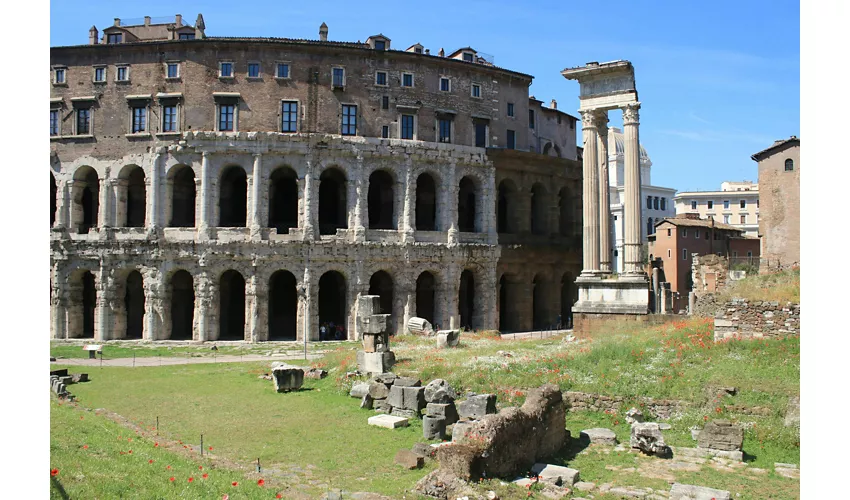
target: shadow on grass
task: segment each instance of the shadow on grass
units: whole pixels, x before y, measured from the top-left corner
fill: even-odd
[[[571,436],[566,446],[553,457],[564,464],[568,464],[577,457],[576,456],[587,448],[590,444],[589,439],[583,439],[579,437],[573,437]]]
[[[50,478],[52,487],[55,489],[63,500],[68,500],[69,496],[62,485],[56,477],[52,476]]]
[[[744,450],[743,455],[743,462],[747,463],[750,462],[755,462],[758,457],[755,455],[750,454]]]

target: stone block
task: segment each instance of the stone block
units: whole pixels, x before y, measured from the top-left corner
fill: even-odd
[[[369,385],[368,394],[374,399],[386,399],[389,395],[389,388],[384,383],[378,382],[370,382]]]
[[[452,443],[462,443],[465,439],[468,434],[473,428],[474,422],[466,421],[458,421],[453,425],[452,430],[452,440],[451,438]]]
[[[617,443],[616,435],[612,430],[604,428],[592,428],[590,429],[582,430],[580,434],[580,439],[591,444],[616,445]]]
[[[419,334],[424,334],[428,335],[433,334],[433,327],[430,322],[423,318],[415,317],[411,317],[407,324],[407,328],[410,333]]]
[[[304,370],[300,367],[277,363],[273,365],[272,372],[275,388],[277,392],[285,392],[300,389],[303,384],[304,376]]]
[[[409,419],[415,418],[417,419],[421,418],[421,414],[419,411],[411,410],[403,408],[393,407],[390,414],[394,416],[403,417]]]
[[[453,388],[443,379],[434,379],[425,386],[425,399],[427,403],[452,403],[457,398],[457,394]]]
[[[393,385],[397,386],[406,387],[417,387],[421,386],[421,380],[416,378],[408,377],[397,377]]]
[[[571,468],[543,463],[535,463],[531,470],[532,474],[538,476],[541,481],[559,486],[563,485],[570,486],[574,485],[579,479],[579,471]]]
[[[66,367],[65,369],[61,369],[51,370],[50,373],[51,376],[55,376],[59,377],[68,375],[68,370]]]
[[[439,439],[441,440],[446,438],[446,422],[445,417],[430,415],[423,416],[423,437],[426,439]]]
[[[669,500],[731,500],[731,495],[729,491],[716,489],[693,485],[689,485],[678,483],[674,483],[670,491]]]
[[[389,429],[394,429],[400,427],[405,427],[409,425],[409,421],[407,418],[389,415],[377,415],[368,418],[367,422],[370,425],[381,427]]]
[[[369,383],[357,383],[352,386],[350,393],[350,397],[361,398],[369,392]]]
[[[375,381],[383,383],[389,386],[393,385],[397,377],[394,373],[388,372],[389,373],[384,373],[376,375],[370,380]]]
[[[483,417],[484,415],[496,413],[496,395],[492,394],[471,395],[465,400],[457,404],[457,410],[460,418],[469,419],[477,419]]]
[[[657,423],[634,423],[631,427],[630,446],[651,455],[664,456],[669,455],[670,450],[664,441],[661,431]]]
[[[460,332],[459,330],[441,330],[437,332],[437,348],[443,348],[454,347],[458,345]]]
[[[67,386],[67,385],[71,385],[73,382],[73,377],[71,376],[62,376],[58,377],[59,381]]]
[[[310,368],[305,374],[305,378],[314,379],[322,379],[327,377],[328,373],[326,370],[317,368]]]
[[[371,352],[358,351],[357,354],[358,367],[361,372],[371,374],[380,374],[390,371],[395,362],[395,357],[394,353],[390,351],[378,352]]]
[[[424,395],[424,387],[408,387],[402,386],[403,394],[403,403],[402,407],[409,410],[419,411],[426,407]]]
[[[800,426],[800,400],[798,396],[790,397],[787,407],[784,422],[785,427]]]
[[[698,447],[726,451],[737,451],[742,450],[743,438],[743,428],[725,419],[721,419],[708,422],[700,433],[698,439]]]
[[[373,406],[374,400],[369,394],[365,394],[361,400],[360,408],[363,409],[373,409]]]
[[[444,417],[446,421],[446,425],[452,425],[460,419],[454,403],[448,403],[444,404],[436,403],[427,403],[426,408],[426,414],[436,416],[440,416]]]
[[[424,464],[424,458],[406,449],[400,449],[397,453],[394,459],[394,462],[409,470],[422,468]]]
[[[644,417],[642,412],[636,408],[632,407],[627,411],[625,415],[625,419],[629,424],[633,424],[637,422],[644,422]]]
[[[394,385],[390,388],[387,400],[390,405],[394,407],[404,407],[404,387]]]
[[[385,400],[373,400],[373,409],[378,413],[384,413],[389,414],[392,410],[392,406]]]
[[[358,298],[357,309],[358,317],[365,317],[380,314],[381,310],[380,295],[362,295]]]
[[[73,382],[76,383],[88,382],[89,381],[88,374],[86,373],[82,373],[80,374],[73,374],[72,377]]]

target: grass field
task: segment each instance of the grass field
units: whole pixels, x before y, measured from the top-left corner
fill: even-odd
[[[723,290],[717,294],[717,302],[721,303],[735,297],[740,297],[752,301],[777,301],[783,304],[787,302],[800,303],[800,269],[784,271],[769,274],[749,276],[736,282],[730,287]]]
[[[212,345],[190,345],[180,344],[172,346],[136,341],[111,341],[107,343],[100,343],[103,347],[103,356],[105,360],[121,358],[144,357],[208,357],[228,355],[245,355],[252,354],[265,355],[269,353],[285,353],[298,355],[304,352],[303,344],[298,342],[279,342],[258,344],[222,343],[216,344],[216,350],[212,351]],[[68,359],[89,358],[89,352],[82,349],[83,345],[97,343],[90,339],[89,340],[51,341],[50,355],[58,359]],[[322,352],[344,345],[344,342],[308,342],[308,353]]]

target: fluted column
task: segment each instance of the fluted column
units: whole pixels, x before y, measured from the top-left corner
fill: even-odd
[[[250,235],[251,239],[260,239],[262,224],[260,210],[261,204],[260,202],[261,198],[260,187],[262,183],[262,154],[253,154],[253,166],[251,190],[251,212]]]
[[[641,248],[641,237],[640,178],[639,149],[639,113],[640,103],[633,103],[623,108],[625,161],[624,166],[624,244],[625,263],[624,274],[644,274],[642,269],[640,256]]]
[[[203,240],[211,237],[211,229],[209,208],[210,202],[210,184],[209,180],[210,162],[210,153],[204,151],[202,154],[201,177],[200,182],[200,215],[199,234]]]
[[[611,261],[612,255],[610,240],[610,211],[608,157],[608,120],[607,111],[602,111],[597,114],[597,129],[598,167],[599,177],[598,181],[599,187],[599,207],[600,211],[599,220],[600,256],[600,271],[609,275],[612,271]]]
[[[599,252],[599,207],[598,198],[599,190],[598,186],[597,155],[597,135],[596,121],[594,117],[594,111],[581,111],[582,119],[583,151],[583,194],[582,198],[583,204],[583,269],[581,275],[586,276],[592,276],[598,273],[600,265]]]
[[[148,226],[151,232],[154,232],[162,226],[161,217],[161,180],[161,162],[165,148],[158,147],[152,159],[150,181]]]

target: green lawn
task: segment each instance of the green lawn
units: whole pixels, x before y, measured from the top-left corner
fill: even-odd
[[[216,351],[212,351],[212,344],[190,345],[179,345],[169,346],[138,341],[116,341],[102,342],[104,359],[130,358],[134,357],[208,357],[228,355],[244,355],[253,354],[264,355],[274,352],[282,353],[299,354],[303,353],[303,343],[295,342],[279,342],[256,344],[216,344]],[[89,352],[82,349],[83,345],[97,343],[90,339],[86,341],[78,340],[51,340],[51,346],[50,355],[59,359],[89,358]],[[345,344],[344,342],[308,342],[308,353],[322,352]]]
[[[729,287],[718,293],[717,302],[721,303],[729,300],[733,297],[740,297],[752,301],[778,301],[782,306],[787,302],[800,303],[800,269],[782,271],[769,274],[749,276],[742,280],[735,282]]]

